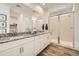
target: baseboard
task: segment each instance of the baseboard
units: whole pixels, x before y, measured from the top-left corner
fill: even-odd
[[[54,43],[61,46],[72,49],[78,51],[79,51],[78,46],[77,48],[73,47],[73,42],[62,41],[59,45],[56,39],[55,41],[54,39],[50,42],[53,43]]]
[[[73,49],[73,42],[62,41],[60,44],[58,44],[58,41],[54,39],[52,39],[51,43],[55,43],[55,44],[59,45],[69,48]]]
[[[73,48],[73,42],[63,41],[61,41],[61,43],[59,45],[70,48]]]
[[[55,43],[58,44],[58,40],[53,39],[52,38],[51,43]]]

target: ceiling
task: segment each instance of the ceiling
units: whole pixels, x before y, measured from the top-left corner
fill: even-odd
[[[40,6],[43,10],[45,12],[52,10],[56,10],[56,9],[64,7],[62,8],[64,8],[72,6],[74,4],[68,3],[26,3],[25,5],[29,6],[31,8],[35,9],[36,6]],[[39,11],[39,10],[38,9],[38,11]]]
[[[18,9],[21,13],[21,9],[27,9],[27,11],[29,7],[31,11],[32,10],[34,10],[32,11],[41,15],[43,15],[47,12],[53,12],[59,10],[57,9],[61,9],[71,7],[74,5],[70,3],[14,3],[9,5],[12,7],[13,10],[14,8],[15,12],[18,12]]]

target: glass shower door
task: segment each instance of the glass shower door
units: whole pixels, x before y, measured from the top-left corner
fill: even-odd
[[[73,13],[70,13],[66,14],[60,15],[60,44],[68,47],[73,47],[73,43],[74,37],[73,32],[74,34],[73,29],[74,31],[73,22]]]

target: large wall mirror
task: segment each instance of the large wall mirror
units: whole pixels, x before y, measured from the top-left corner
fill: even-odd
[[[25,32],[29,32],[38,31],[42,31],[42,26],[44,23],[43,24],[43,19],[40,18],[40,14],[35,12],[31,9],[25,5],[21,3],[16,3],[10,4],[6,3],[8,4],[0,4],[0,34],[10,33],[14,33]]]

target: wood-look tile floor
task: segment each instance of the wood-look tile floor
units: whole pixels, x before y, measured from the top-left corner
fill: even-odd
[[[53,43],[52,42],[49,46],[48,44],[48,47],[44,49],[41,53],[38,54],[38,56],[79,56],[79,51],[78,51],[68,48],[58,45],[57,45]]]

